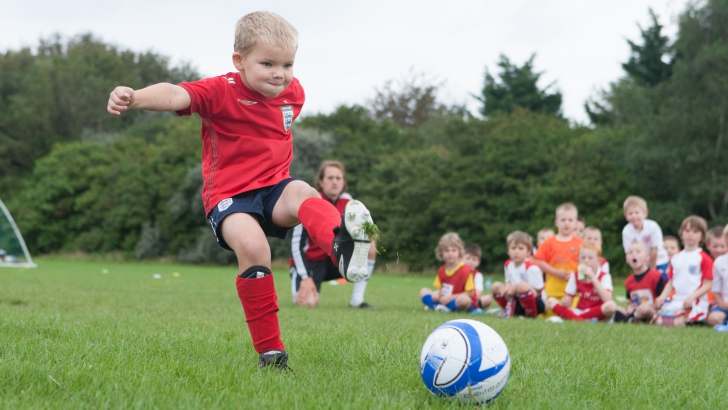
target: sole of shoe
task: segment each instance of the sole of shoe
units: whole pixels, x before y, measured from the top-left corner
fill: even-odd
[[[352,200],[345,206],[344,219],[347,230],[355,242],[354,249],[345,277],[352,282],[359,282],[367,279],[369,275],[367,267],[368,257],[371,242],[365,233],[361,228],[362,223],[367,222],[373,223],[369,210],[360,201]]]

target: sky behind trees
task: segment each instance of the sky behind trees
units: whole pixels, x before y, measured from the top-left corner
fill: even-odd
[[[464,104],[475,114],[481,104],[470,96],[482,90],[486,65],[495,74],[501,52],[519,66],[535,52],[535,70],[545,72],[541,79],[542,87],[556,80],[556,89],[562,92],[564,117],[583,123],[589,122],[582,105],[598,89],[624,75],[621,65],[629,59],[629,48],[626,39],[639,40],[638,22],[644,28],[651,24],[647,8],[652,7],[665,27],[664,33],[674,39],[676,28],[674,17],[687,5],[687,0],[600,0],[580,2],[562,0],[542,1],[479,2],[454,0],[446,3],[431,1],[373,1],[352,3],[320,0],[308,2],[282,1],[278,0],[233,2],[215,0],[202,3],[184,0],[145,2],[135,0],[113,3],[84,0],[63,3],[46,1],[22,2],[0,0],[0,51],[36,46],[39,40],[57,32],[66,37],[90,31],[105,42],[139,52],[149,50],[172,57],[173,62],[188,61],[207,77],[234,70],[230,61],[235,21],[247,12],[270,9],[288,19],[299,31],[300,43],[295,72],[307,91],[307,103],[302,114],[327,113],[340,104],[365,104],[386,81],[424,72],[433,80],[446,81],[439,94],[442,102]]]

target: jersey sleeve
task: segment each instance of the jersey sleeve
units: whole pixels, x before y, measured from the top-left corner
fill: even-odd
[[[628,232],[629,224],[623,228],[622,235],[623,246],[625,253],[627,252],[629,247],[631,243]]]
[[[610,270],[610,266],[609,262],[605,260],[603,264],[601,266],[601,270],[606,273],[609,274],[611,274]]]
[[[480,291],[481,293],[484,289],[484,285],[483,282],[484,282],[482,273],[476,271],[474,275],[473,276],[474,286],[476,291]]]
[[[713,261],[711,257],[701,251],[701,255],[702,259],[701,264],[702,278],[705,280],[713,280]]]
[[[537,290],[541,290],[544,286],[543,277],[543,273],[541,269],[537,265],[533,264],[527,269],[526,273],[527,281],[531,287]]]
[[[537,260],[543,261],[548,263],[551,259],[551,241],[546,240],[539,246],[537,251],[534,257]]]
[[[661,228],[657,222],[652,221],[651,225],[652,227],[650,237],[650,249],[655,248],[660,248],[663,244],[663,236]]]
[[[573,297],[576,296],[577,288],[576,284],[575,273],[572,273],[569,278],[568,282],[565,289],[565,293],[568,295]]]
[[[229,86],[225,77],[211,77],[192,82],[183,82],[178,85],[185,89],[188,93],[190,97],[190,107],[176,112],[178,116],[188,116],[194,113],[198,113],[202,118],[207,118],[216,112],[219,107],[221,107],[225,96],[224,87]]]
[[[433,286],[437,289],[441,289],[442,287],[442,286],[439,275],[437,275],[433,283]]]
[[[473,277],[473,273],[469,274],[466,280],[464,288],[464,292],[468,292],[473,290],[475,289]]]
[[[605,290],[609,291],[610,293],[613,292],[613,287],[612,282],[611,275],[607,273],[605,273],[600,280],[600,284],[605,288]]]

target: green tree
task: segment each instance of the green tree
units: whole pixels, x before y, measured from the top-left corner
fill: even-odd
[[[543,72],[534,72],[534,65],[535,53],[521,67],[515,66],[505,55],[501,55],[498,65],[501,69],[498,75],[500,82],[495,79],[486,68],[485,83],[480,95],[475,97],[484,104],[480,111],[483,116],[488,117],[497,112],[511,113],[517,107],[544,114],[561,117],[562,96],[560,92],[549,93],[548,90],[556,83],[552,83],[540,90],[537,84]]]
[[[622,65],[623,68],[631,78],[633,78],[637,84],[647,87],[652,87],[670,78],[672,71],[672,61],[671,48],[669,44],[669,37],[662,35],[663,26],[658,22],[658,17],[651,8],[649,12],[653,25],[646,29],[640,28],[642,40],[641,46],[630,40],[627,40],[632,54],[628,62]]]

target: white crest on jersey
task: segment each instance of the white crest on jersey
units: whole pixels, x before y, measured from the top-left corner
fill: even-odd
[[[284,131],[287,132],[289,131],[293,122],[294,112],[293,114],[293,109],[292,105],[287,105],[283,106],[279,106],[282,112]]]

